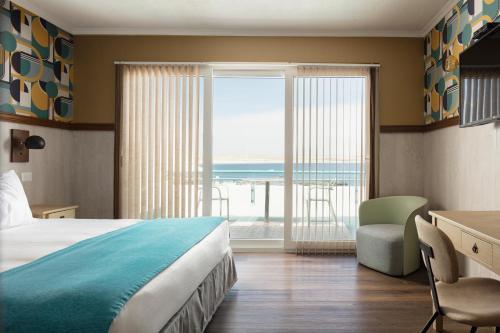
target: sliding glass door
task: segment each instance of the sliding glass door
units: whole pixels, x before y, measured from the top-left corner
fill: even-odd
[[[370,76],[367,68],[321,66],[307,67],[291,65],[193,65],[131,64],[118,67],[120,82],[120,118],[118,171],[119,185],[117,216],[134,218],[189,217],[200,215],[221,215],[229,221],[232,239],[265,242],[304,252],[348,252],[354,250],[355,233],[358,223],[358,205],[367,198],[370,142],[368,113],[370,90]]]
[[[285,66],[269,70],[216,70],[213,77],[212,126],[212,214],[228,217],[232,240],[262,241],[269,240],[283,240],[285,248],[310,253],[349,253],[355,251],[355,234],[358,224],[358,208],[360,203],[368,198],[369,150],[369,100],[370,78],[368,68],[340,67],[304,67]]]

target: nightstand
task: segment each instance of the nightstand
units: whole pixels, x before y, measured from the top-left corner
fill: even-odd
[[[74,205],[32,205],[31,208],[33,217],[43,219],[71,218],[75,218],[76,214],[76,209],[80,206]]]

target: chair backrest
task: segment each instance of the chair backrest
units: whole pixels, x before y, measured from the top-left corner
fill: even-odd
[[[432,249],[432,256],[430,259],[431,268],[435,278],[445,283],[454,283],[458,281],[459,274],[458,271],[458,263],[456,253],[453,244],[446,234],[435,226],[423,219],[421,216],[417,215],[415,219],[418,235],[420,242],[428,246]]]
[[[427,199],[416,196],[389,196],[369,200],[362,202],[359,207],[359,225],[380,224],[405,224],[409,222],[413,223],[414,217],[427,203]]]

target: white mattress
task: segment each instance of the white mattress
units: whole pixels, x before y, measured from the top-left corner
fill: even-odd
[[[120,313],[114,320],[108,332],[158,332],[183,305],[197,287],[230,250],[229,245],[229,227],[225,221],[200,242],[142,288],[127,302]],[[1,257],[0,271],[4,271],[29,262],[82,240],[136,223],[138,220],[116,220],[51,219],[47,220],[36,220],[31,224],[0,230]]]

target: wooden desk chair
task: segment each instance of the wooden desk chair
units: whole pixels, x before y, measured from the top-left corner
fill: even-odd
[[[458,263],[455,250],[451,241],[446,234],[419,216],[416,216],[415,220],[421,249],[428,274],[435,311],[423,329],[423,333],[427,331],[438,316],[446,316],[451,319],[471,326],[471,333],[475,333],[478,327],[496,327],[496,332],[500,333],[500,281],[488,278],[459,278]]]

